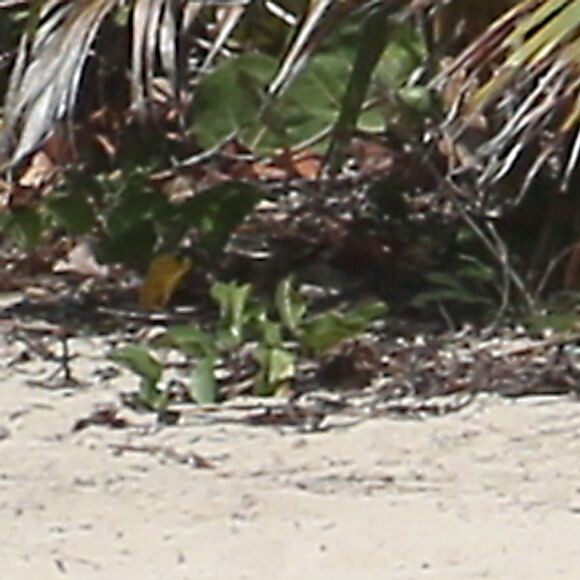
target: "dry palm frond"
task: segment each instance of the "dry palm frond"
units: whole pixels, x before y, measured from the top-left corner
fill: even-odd
[[[580,83],[578,79],[580,68],[580,0],[522,0],[493,24],[487,32],[469,46],[444,73],[443,79],[447,81],[457,75],[463,75],[463,92],[457,96],[457,101],[464,101],[461,106],[452,107],[452,111],[462,111],[464,120],[484,112],[493,125],[493,136],[475,152],[483,168],[480,181],[491,184],[503,177],[533,144],[536,154],[525,187],[556,151],[566,151],[559,175],[562,186],[566,188],[580,156]]]
[[[50,0],[41,7],[39,26],[29,37],[22,40],[6,97],[4,125],[5,139],[16,141],[6,145],[13,146],[13,158],[17,161],[29,153],[47,137],[57,119],[62,119],[69,110],[76,97],[83,67],[100,24],[117,3],[113,0],[80,1],[73,3]],[[13,132],[18,127],[19,134],[17,140]]]
[[[10,164],[16,164],[38,148],[49,136],[57,122],[66,119],[73,110],[84,70],[93,49],[95,39],[107,18],[125,4],[117,0],[47,0],[28,3],[32,14],[34,5],[38,7],[38,18],[22,42],[16,58],[5,100],[1,152]],[[131,12],[132,54],[131,87],[132,107],[137,112],[144,113],[149,99],[154,94],[154,77],[161,72],[167,79],[175,93],[178,79],[178,43],[180,36],[187,32],[208,2],[191,3],[186,0],[133,0],[127,4]],[[205,68],[220,50],[245,10],[243,6],[224,7],[215,39],[209,48]],[[14,6],[12,2],[0,8]]]

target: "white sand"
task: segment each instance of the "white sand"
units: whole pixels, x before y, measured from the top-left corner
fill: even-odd
[[[78,358],[74,368],[92,384],[71,394],[26,386],[24,372],[2,368],[0,375],[0,497],[0,580],[103,579],[112,580],[371,579],[442,579],[547,580],[580,578],[580,404],[566,398],[505,400],[483,397],[460,413],[423,421],[384,419],[370,420],[356,426],[307,435],[288,430],[231,425],[184,425],[146,434],[136,428],[117,431],[97,426],[73,434],[70,427],[98,403],[117,400],[117,391],[135,384],[131,378],[99,384],[89,372],[105,362]],[[215,464],[215,469],[197,469],[156,454],[129,452],[117,456],[109,446],[127,443],[138,446],[157,445],[183,453],[196,452]],[[122,411],[127,417],[147,425],[151,418]],[[35,371],[35,364],[26,364],[21,370]]]

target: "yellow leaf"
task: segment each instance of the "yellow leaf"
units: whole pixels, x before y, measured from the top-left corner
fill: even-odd
[[[191,269],[192,264],[190,258],[182,258],[166,254],[155,257],[151,262],[146,275],[144,281],[139,290],[139,307],[148,311],[160,310],[166,307],[178,286],[187,272]]]

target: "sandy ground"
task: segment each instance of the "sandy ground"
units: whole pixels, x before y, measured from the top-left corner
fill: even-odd
[[[14,347],[4,346],[0,377],[0,580],[75,579],[203,580],[208,579],[446,579],[576,579],[580,575],[580,404],[567,398],[504,400],[483,396],[460,413],[424,420],[377,419],[309,435],[291,429],[261,428],[232,424],[202,424],[186,417],[182,426],[151,429],[151,417],[122,413],[138,425],[122,430],[94,426],[73,434],[72,425],[103,402],[118,402],[118,391],[135,385],[130,376],[101,381],[94,372],[108,365],[96,353],[75,360],[75,373],[88,384],[75,389],[48,390],[28,385],[27,380],[47,373],[48,366],[28,363],[7,368]],[[178,461],[193,451],[213,464],[206,470]],[[83,352],[98,353],[100,346],[84,342]],[[115,452],[114,445],[132,445],[133,451]],[[173,455],[153,450],[175,450]]]

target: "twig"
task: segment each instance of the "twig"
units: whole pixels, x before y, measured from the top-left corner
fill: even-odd
[[[550,278],[555,270],[566,257],[573,251],[577,244],[577,241],[561,250],[548,264],[538,284],[534,294],[536,298],[540,297],[544,290]]]
[[[180,464],[188,465],[195,468],[206,469],[211,469],[215,466],[209,461],[200,455],[194,452],[186,452],[188,453],[179,452],[173,448],[168,446],[154,445],[113,444],[112,444],[108,445],[115,453],[120,455],[127,452],[142,453],[159,456],[171,460]]]

